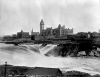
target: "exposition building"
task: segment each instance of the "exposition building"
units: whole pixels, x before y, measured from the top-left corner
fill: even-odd
[[[64,24],[62,27],[60,23],[57,28],[52,29],[52,27],[44,29],[44,23],[43,18],[40,23],[40,35],[45,36],[65,36],[69,34],[73,34],[73,28],[71,29],[67,28],[66,29]]]

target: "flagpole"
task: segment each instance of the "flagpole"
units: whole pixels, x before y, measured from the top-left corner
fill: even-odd
[[[7,73],[7,62],[5,62],[5,71],[4,75],[5,73],[4,77],[6,77]]]

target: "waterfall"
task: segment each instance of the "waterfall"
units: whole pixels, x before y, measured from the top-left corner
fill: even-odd
[[[75,70],[84,72],[92,74],[100,74],[100,61],[99,61],[100,59],[95,57],[90,58],[78,57],[60,57],[48,56],[48,57],[43,54],[45,54],[52,50],[57,46],[55,45],[48,45],[44,47],[41,45],[40,44],[36,45],[24,45],[16,46],[7,44],[6,46],[5,44],[3,45],[4,44],[0,45],[0,65],[5,63],[7,60],[7,63],[12,65],[21,66],[36,67],[36,66],[39,67],[44,67],[59,68],[63,71]]]

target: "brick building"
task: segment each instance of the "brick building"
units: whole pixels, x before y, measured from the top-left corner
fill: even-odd
[[[17,32],[17,38],[29,38],[30,37],[29,32],[23,32],[23,30],[20,31],[22,32]]]

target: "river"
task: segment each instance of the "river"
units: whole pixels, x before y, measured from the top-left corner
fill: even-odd
[[[48,56],[43,55],[49,52],[53,51],[53,49],[57,46],[55,45],[51,45],[51,44],[44,47],[40,44],[32,45],[23,45],[15,46],[11,44],[6,44],[0,43],[0,65],[4,64],[7,60],[7,63],[12,65],[19,66],[37,67],[45,67],[56,68],[60,68],[63,72],[66,71],[75,70],[88,73],[92,75],[96,74],[100,74],[100,59],[95,57],[87,57],[89,58],[83,57],[63,57],[57,56],[59,57],[55,57],[51,54],[52,55]]]

